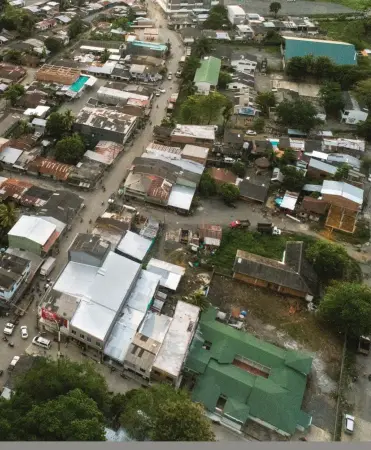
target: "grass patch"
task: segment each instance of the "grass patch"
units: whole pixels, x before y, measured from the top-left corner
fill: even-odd
[[[326,2],[327,2],[340,4],[347,7],[355,10],[359,10],[361,11],[369,8],[370,4],[369,0],[322,0]]]
[[[368,221],[363,219],[358,221],[355,232],[352,234],[334,230],[334,235],[337,241],[349,243],[355,245],[360,245],[364,244],[370,240],[370,229]]]
[[[364,27],[364,19],[354,20],[324,21],[320,23],[320,28],[328,33],[328,37],[333,39],[353,43],[361,49],[368,47],[371,43],[371,35],[366,34]]]
[[[237,250],[242,250],[256,254],[261,256],[278,260],[282,260],[283,253],[285,249],[286,242],[299,240],[308,243],[316,241],[313,237],[300,234],[290,234],[278,236],[263,235],[256,232],[247,232],[246,230],[230,229],[223,230],[223,236],[221,245],[214,255],[210,258],[209,262],[218,268],[231,270],[233,265]]]

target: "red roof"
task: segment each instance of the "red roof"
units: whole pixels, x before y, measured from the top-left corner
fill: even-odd
[[[43,247],[43,251],[47,253],[54,244],[58,238],[60,234],[58,231],[54,231],[48,240]]]
[[[237,178],[237,176],[232,172],[226,169],[212,167],[209,171],[210,174],[213,179],[218,182],[236,184]]]
[[[161,177],[155,176],[152,177],[149,177],[153,180],[152,181],[148,190],[147,195],[150,197],[158,199],[162,201],[166,201],[169,197],[171,192],[172,186],[173,185]]]
[[[56,179],[62,181],[67,179],[71,171],[73,170],[74,166],[57,162],[57,161],[51,159],[39,157],[37,157],[29,163],[27,169],[33,171],[43,174],[52,176]]]
[[[9,178],[3,182],[0,188],[0,199],[4,200],[10,197],[15,199],[19,201],[24,193],[31,187],[33,186],[31,183],[12,178]]]

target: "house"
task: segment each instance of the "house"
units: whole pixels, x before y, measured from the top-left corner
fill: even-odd
[[[284,67],[290,59],[297,56],[302,57],[309,55],[313,55],[315,57],[325,56],[331,59],[336,65],[354,65],[357,63],[355,46],[353,44],[337,41],[321,40],[293,37],[283,36],[284,43],[281,47],[281,50],[284,57],[283,60]]]
[[[251,95],[252,102],[255,95],[255,79],[254,75],[243,72],[238,72],[233,74],[232,75],[232,81],[227,84],[227,89],[236,91],[240,93],[243,93],[247,91],[252,94]]]
[[[269,185],[258,185],[249,181],[245,179],[238,184],[238,187],[240,191],[240,199],[248,201],[254,201],[265,204],[268,194]]]
[[[194,79],[194,83],[199,93],[207,95],[212,91],[216,89],[218,82],[219,75],[221,67],[221,60],[212,56],[208,56],[203,59],[200,66],[196,71]]]
[[[359,211],[361,208],[363,203],[364,193],[363,189],[354,186],[345,182],[325,180],[322,185],[321,194],[322,198],[330,204],[344,208],[354,211]]]
[[[45,64],[36,72],[36,80],[45,82],[49,82],[61,84],[66,85],[70,85],[77,81],[80,76],[81,71],[79,69],[60,66],[57,66]]]
[[[37,215],[56,224],[57,226],[57,230],[61,233],[71,224],[79,212],[84,206],[84,199],[80,196],[70,191],[64,190],[59,190],[52,193],[52,194],[45,204],[39,209]]]
[[[235,37],[236,40],[249,40],[253,39],[254,35],[254,31],[251,26],[243,24],[239,24],[235,27],[237,27],[237,30],[238,36]]]
[[[163,290],[171,292],[175,292],[177,289],[181,280],[185,273],[185,268],[177,265],[153,258],[151,258],[147,265],[146,270],[161,277],[160,282],[160,286]]]
[[[336,174],[337,170],[337,168],[336,167],[332,165],[312,157],[309,162],[307,170],[308,176],[319,179],[328,177],[332,177]]]
[[[188,144],[186,144],[181,152],[181,158],[199,163],[205,166],[208,156],[209,152],[209,148]]]
[[[111,249],[111,243],[100,236],[83,233],[78,233],[68,250],[68,261],[73,261],[79,264],[85,264],[90,266],[101,267]]]
[[[202,36],[202,31],[196,28],[186,27],[182,28],[179,32],[184,44],[187,45],[191,45]]]
[[[143,237],[138,234],[128,230],[122,239],[117,246],[115,252],[130,259],[134,261],[142,263],[149,251],[152,246],[153,241],[144,237]]]
[[[329,204],[325,200],[321,199],[317,199],[309,196],[305,196],[302,201],[302,202],[298,211],[298,215],[304,218],[308,218],[311,220],[318,221],[321,217],[325,216],[329,208]]]
[[[10,64],[1,62],[0,65],[0,82],[2,83],[9,84],[18,83],[26,76],[27,72],[23,67]]]
[[[38,255],[43,256],[47,255],[57,240],[60,234],[57,229],[57,226],[44,218],[36,216],[30,216],[22,215],[8,233],[8,239],[10,247],[29,251]]]
[[[208,172],[214,180],[216,184],[220,185],[226,183],[232,184],[236,184],[237,182],[237,176],[232,172],[226,169],[213,167],[208,170]]]
[[[230,22],[233,25],[243,24],[246,18],[246,14],[242,7],[235,5],[229,5],[225,8],[227,8],[228,18]]]
[[[197,227],[197,233],[200,240],[206,246],[210,248],[216,248],[220,247],[222,238],[222,227],[218,225],[202,224]]]
[[[256,13],[247,13],[246,15],[246,19],[248,23],[248,24],[252,25],[253,24],[260,24],[264,22],[265,21],[264,17],[263,17]]]
[[[44,20],[39,22],[35,24],[35,28],[41,31],[45,31],[54,27],[55,25],[56,27],[57,21],[54,19],[46,19]]]
[[[231,56],[231,65],[237,72],[241,72],[247,74],[254,74],[258,63],[258,58],[254,55],[249,54],[245,52],[244,53],[240,52],[233,52]]]
[[[36,117],[32,120],[31,124],[36,132],[42,134],[44,134],[46,126],[47,121],[45,119],[41,119]]]
[[[313,418],[301,409],[307,383],[307,378],[311,371],[312,357],[296,350],[281,348],[261,340],[250,334],[233,328],[216,320],[218,312],[215,308],[211,307],[201,315],[197,333],[185,364],[184,376],[192,381],[194,386],[191,396],[194,402],[203,404],[210,419],[235,430],[241,431],[250,424],[256,423],[283,436],[291,436],[296,430],[305,431],[310,427]]]
[[[0,256],[0,300],[3,302],[11,302],[14,295],[20,286],[27,278],[30,271],[31,262],[28,260],[18,256],[6,253],[2,253]]]
[[[116,109],[107,107],[98,107],[96,108],[85,106],[80,111],[76,118],[74,125],[73,124],[74,131],[83,135],[89,136],[97,142],[101,140],[116,142],[123,145],[129,138],[135,129],[137,122],[137,117],[125,114]]]
[[[369,113],[368,108],[360,102],[359,102],[348,92],[343,92],[344,107],[341,113],[341,122],[349,124],[357,124],[366,121]]]
[[[233,277],[238,280],[260,287],[266,287],[281,294],[302,298],[311,302],[318,292],[318,279],[313,269],[305,258],[304,242],[286,242],[286,248],[282,261],[278,261],[240,250],[237,251],[233,269]]]
[[[151,377],[153,381],[170,383],[177,388],[179,387],[182,379],[182,370],[197,328],[198,321],[200,313],[200,308],[182,301],[178,301],[172,320],[161,347],[155,358],[152,366]]]
[[[212,148],[214,144],[215,140],[215,125],[187,125],[177,124],[175,128],[171,131],[169,136],[171,143],[179,144],[183,146],[187,144],[198,145],[203,147]],[[156,127],[156,130],[153,131],[155,135],[157,131],[163,135],[167,135],[166,130],[162,127]]]

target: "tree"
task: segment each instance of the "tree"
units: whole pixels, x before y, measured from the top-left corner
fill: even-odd
[[[359,101],[363,103],[371,110],[371,78],[368,79],[364,80],[363,80],[357,83],[354,90],[356,97]]]
[[[15,105],[18,98],[25,93],[25,89],[23,85],[19,84],[16,84],[12,85],[5,91],[4,96],[7,100],[9,100],[12,106],[14,106]]]
[[[230,24],[228,18],[228,12],[226,7],[222,5],[216,5],[210,9],[208,18],[206,20],[203,25],[203,29],[212,29],[214,30],[230,28]]]
[[[56,149],[55,156],[57,161],[68,164],[77,164],[81,159],[85,151],[85,146],[83,141],[78,134],[71,135],[73,136],[63,138],[63,139],[57,142],[55,149]]]
[[[231,168],[232,172],[236,174],[238,177],[243,178],[245,174],[245,166],[242,162],[238,161],[236,161],[232,166]]]
[[[366,121],[357,125],[357,134],[365,139],[369,142],[371,142],[371,118],[369,117]]]
[[[70,38],[72,39],[76,37],[82,32],[84,28],[84,24],[82,20],[78,17],[74,17],[71,21],[71,22],[68,28],[68,33]]]
[[[45,41],[44,43],[46,48],[53,54],[55,54],[62,50],[63,46],[62,41],[53,37],[48,37]]]
[[[112,26],[113,29],[118,29],[127,30],[130,28],[129,21],[127,17],[121,17],[113,21]]]
[[[199,37],[201,38],[197,39],[193,45],[192,51],[192,55],[193,55],[198,58],[202,58],[207,55],[211,53],[212,49],[212,45],[210,40],[208,38],[204,37]]]
[[[5,57],[6,61],[16,64],[21,64],[22,60],[22,54],[21,52],[17,50],[10,49],[6,52]]]
[[[322,105],[325,109],[328,114],[338,115],[339,111],[343,109],[344,105],[344,101],[340,84],[336,82],[327,82],[322,84],[319,91],[319,95]]]
[[[218,87],[221,89],[226,89],[227,85],[232,82],[232,77],[230,74],[230,73],[224,71],[220,71],[218,81]]]
[[[223,127],[225,128],[228,123],[230,120],[233,114],[234,107],[233,103],[230,99],[226,98],[226,103],[223,110],[222,114],[223,118]]]
[[[339,332],[346,333],[351,337],[358,338],[363,335],[368,335],[371,331],[371,289],[364,284],[348,282],[337,282],[327,288],[325,295],[319,306],[318,313],[322,319],[337,329]]]
[[[21,420],[22,427],[19,431],[21,440],[42,441],[105,441],[104,418],[95,401],[90,398],[78,388],[54,399],[33,407]]]
[[[282,173],[284,176],[283,184],[282,184],[285,189],[296,192],[300,192],[305,183],[305,176],[303,171],[291,166],[286,166],[282,168]]]
[[[186,101],[181,105],[180,112],[180,119],[182,123],[199,124],[209,124],[216,121],[220,115],[222,109],[228,105],[228,99],[218,92],[212,92],[208,95],[197,94],[188,97]]]
[[[253,130],[260,134],[264,132],[265,126],[265,122],[264,118],[260,117],[258,117],[253,121],[253,125],[252,126]]]
[[[293,100],[284,99],[277,107],[276,110],[278,121],[282,126],[298,129],[304,132],[308,132],[322,121],[317,118],[317,112],[315,106],[309,101],[299,97]]]
[[[195,306],[199,307],[202,312],[207,310],[210,306],[210,303],[207,298],[204,292],[200,290],[194,292],[190,295],[182,298],[184,299],[181,299],[186,302]]]
[[[321,240],[317,240],[316,242],[310,245],[306,251],[306,257],[311,264],[321,280],[327,283],[331,280],[343,280],[345,281],[353,279],[355,281],[359,281],[359,274],[357,276],[357,271],[359,272],[359,267],[348,255],[346,251],[342,246]]]
[[[192,55],[190,57],[186,59],[182,72],[182,79],[185,81],[189,81],[193,82],[196,71],[200,66],[200,60],[196,57]]]
[[[304,79],[308,74],[306,61],[301,57],[299,57],[295,56],[297,57],[292,57],[288,62],[286,66],[286,74],[291,78],[295,80],[299,80]]]
[[[205,171],[202,175],[201,178],[198,189],[201,195],[205,197],[209,197],[215,195],[217,190],[215,181],[208,172]]]
[[[46,130],[47,134],[53,137],[58,139],[67,133],[71,131],[74,120],[74,116],[70,110],[68,110],[63,113],[54,112],[48,117],[46,125]]]
[[[210,422],[204,414],[202,406],[192,402],[187,392],[183,390],[176,390],[171,386],[163,384],[153,386],[147,389],[140,389],[129,391],[124,398],[125,408],[120,418],[120,422],[131,437],[137,440],[166,441],[213,441],[215,437],[212,431]]]
[[[274,13],[275,17],[277,17],[277,15],[281,8],[281,4],[278,2],[272,2],[269,7],[270,12]]]
[[[292,148],[288,148],[284,150],[284,153],[280,159],[280,165],[283,166],[289,165],[295,163],[297,160],[297,155],[295,151],[296,150],[290,149]]]
[[[266,92],[261,92],[257,94],[256,99],[255,101],[263,115],[268,116],[269,112],[269,108],[274,107],[276,104],[276,99],[274,93],[275,92],[268,91],[264,91]]]
[[[19,214],[19,210],[14,207],[16,206],[12,203],[1,203],[0,206],[0,225],[2,229],[8,230],[12,228],[14,226],[18,219]]]
[[[127,16],[126,16],[129,22],[132,23],[136,18],[136,14],[132,7],[129,7],[127,12]]]
[[[224,183],[220,186],[219,191],[219,193],[224,202],[229,205],[232,204],[239,199],[240,195],[240,193],[239,189],[236,185],[228,183]]]
[[[110,53],[107,48],[105,48],[100,58],[100,60],[103,64],[104,63],[110,58]]]
[[[344,163],[345,164],[342,164],[338,167],[334,177],[335,180],[338,181],[346,180],[348,178],[350,167],[348,164]]]

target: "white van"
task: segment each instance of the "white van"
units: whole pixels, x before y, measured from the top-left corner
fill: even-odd
[[[32,343],[45,349],[50,349],[51,345],[51,341],[40,336],[37,336],[33,338]]]
[[[54,268],[56,264],[56,259],[52,257],[48,257],[41,267],[40,271],[40,275],[45,278],[46,277],[49,275]]]

